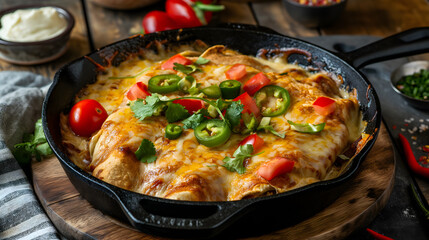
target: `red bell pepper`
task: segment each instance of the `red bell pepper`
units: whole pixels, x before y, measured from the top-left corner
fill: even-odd
[[[270,79],[263,73],[261,72],[255,75],[251,78],[244,84],[243,89],[245,91],[250,95],[253,96],[258,90],[267,85],[270,83]]]
[[[287,173],[291,172],[293,170],[294,164],[295,162],[286,158],[280,157],[275,157],[274,159],[264,164],[258,169],[257,174],[268,181],[269,181],[278,176]]]
[[[260,110],[253,98],[251,98],[247,92],[244,92],[244,93],[237,97],[238,98],[233,99],[233,101],[239,101],[239,99],[242,105],[243,103],[244,107],[242,114],[243,113],[247,113],[251,114],[253,113],[255,117],[259,117],[260,115]]]
[[[127,93],[127,98],[131,101],[138,99],[136,98],[144,99],[148,96],[151,96],[151,93],[149,93],[147,85],[141,82],[138,82],[132,86]]]
[[[264,140],[256,134],[251,134],[241,141],[239,145],[241,146],[242,145],[251,144],[253,147],[253,153],[257,153],[263,146],[264,144]]]
[[[235,64],[225,72],[226,78],[232,80],[238,80],[246,76],[247,72],[246,70],[246,66],[242,64]]]
[[[164,70],[173,70],[174,64],[175,63],[181,64],[184,65],[189,65],[193,63],[191,60],[179,54],[177,54],[173,56],[161,65],[161,69]]]
[[[313,106],[315,112],[321,115],[326,116],[335,111],[336,107],[336,103],[333,99],[325,97],[319,97],[314,101]]]
[[[205,107],[204,101],[196,99],[177,99],[179,100],[174,100],[173,103],[179,104],[183,106],[188,112],[190,114],[192,114],[197,111]]]

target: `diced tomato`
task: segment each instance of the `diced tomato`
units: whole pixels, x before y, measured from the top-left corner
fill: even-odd
[[[184,65],[189,65],[193,63],[191,60],[179,54],[177,54],[173,56],[161,65],[161,69],[164,70],[173,70],[174,64],[174,63],[178,63]]]
[[[257,153],[263,146],[264,144],[264,140],[256,134],[252,134],[250,135],[241,141],[239,145],[241,145],[239,146],[249,144],[253,145],[253,153]]]
[[[205,107],[204,101],[196,99],[177,99],[179,100],[174,100],[173,103],[179,104],[185,107],[186,110],[191,114]]]
[[[251,78],[244,84],[243,89],[245,91],[250,95],[253,96],[258,90],[267,85],[270,83],[270,79],[263,73],[261,72],[255,75]]]
[[[242,113],[249,113],[249,114],[253,113],[255,117],[261,116],[260,115],[260,110],[257,105],[253,98],[249,96],[250,95],[246,92],[245,92],[239,96],[232,101],[239,101],[239,99],[244,106]]]
[[[235,64],[225,72],[226,78],[229,79],[234,80],[238,80],[242,78],[247,75],[246,66],[242,64]]]
[[[264,164],[258,169],[257,174],[268,181],[269,181],[278,176],[284,174],[291,172],[293,169],[295,162],[286,158],[280,157],[275,157],[274,159]]]
[[[313,102],[313,107],[316,113],[320,114],[321,115],[326,116],[335,111],[336,107],[336,103],[333,99],[325,97],[318,97],[314,103]]]
[[[146,97],[151,95],[151,93],[149,93],[147,85],[141,82],[138,82],[132,86],[127,93],[127,98],[131,101],[135,100],[139,98],[141,99],[145,99]]]

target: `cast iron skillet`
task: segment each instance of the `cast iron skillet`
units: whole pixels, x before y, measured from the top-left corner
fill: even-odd
[[[88,200],[93,206],[110,215],[128,221],[134,227],[147,233],[173,237],[213,237],[227,229],[228,236],[242,236],[251,229],[274,229],[296,223],[314,214],[331,203],[342,193],[348,182],[358,171],[359,167],[376,140],[381,120],[380,104],[377,95],[366,78],[356,69],[371,63],[397,57],[429,51],[429,28],[413,29],[371,44],[347,54],[335,54],[312,44],[279,34],[270,29],[247,25],[229,24],[219,27],[203,27],[169,31],[130,38],[110,45],[88,55],[92,59],[102,65],[106,64],[104,57],[118,50],[119,54],[113,59],[112,64],[117,65],[126,58],[128,54],[137,52],[153,40],[165,40],[171,44],[199,39],[210,45],[221,44],[247,55],[255,55],[259,49],[298,48],[311,52],[313,61],[308,62],[306,58],[297,54],[291,55],[288,60],[316,68],[320,67],[330,72],[334,72],[344,77],[344,87],[357,90],[363,116],[368,123],[365,132],[372,136],[371,140],[356,154],[348,170],[335,179],[316,183],[281,194],[251,199],[227,202],[200,202],[180,201],[157,198],[124,190],[104,182],[83,171],[69,160],[62,148],[59,124],[59,114],[70,110],[74,95],[86,85],[95,81],[97,76],[97,67],[87,58],[82,57],[64,66],[57,72],[44,102],[42,116],[44,129],[49,143],[71,181],[84,198]]]

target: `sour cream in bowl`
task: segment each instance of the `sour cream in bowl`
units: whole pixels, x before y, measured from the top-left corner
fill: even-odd
[[[30,5],[26,6],[20,6],[0,11],[0,58],[11,63],[25,65],[30,65],[43,63],[54,60],[64,54],[67,48],[67,43],[70,37],[71,31],[74,25],[74,18],[68,11],[60,7],[55,6],[35,5]]]

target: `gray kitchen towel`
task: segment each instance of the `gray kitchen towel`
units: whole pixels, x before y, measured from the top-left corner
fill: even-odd
[[[37,200],[26,176],[13,156],[10,150],[15,144],[20,142],[24,133],[33,132],[36,120],[40,118],[43,99],[51,81],[45,77],[28,72],[4,71],[0,73],[0,239],[59,239],[59,236]]]

